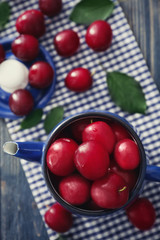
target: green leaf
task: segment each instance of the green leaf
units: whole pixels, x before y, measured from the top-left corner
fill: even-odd
[[[47,134],[50,133],[53,128],[61,121],[62,121],[64,112],[63,107],[59,106],[54,108],[46,115],[46,117],[44,123],[44,128]]]
[[[126,111],[130,113],[140,113],[145,114],[146,109],[147,107],[144,94],[143,93],[142,89],[139,83],[132,77],[120,72],[109,72],[107,75],[108,88],[112,99],[116,104],[122,108],[122,110]]]
[[[21,123],[20,127],[22,128],[20,129],[25,129],[30,128],[37,125],[41,120],[43,113],[42,109],[36,109],[33,111],[28,115],[27,115]]]
[[[0,29],[2,29],[5,25],[7,22],[9,18],[10,12],[10,8],[8,2],[1,2],[0,5]]]
[[[112,14],[114,7],[114,3],[110,0],[81,0],[74,8],[72,12],[71,11],[70,20],[71,20],[77,23],[84,24],[91,24],[93,21],[98,20],[104,20],[108,18]]]

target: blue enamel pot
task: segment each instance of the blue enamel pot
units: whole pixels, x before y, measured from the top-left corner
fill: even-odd
[[[44,178],[49,190],[53,196],[60,204],[73,213],[78,215],[94,217],[104,216],[112,214],[124,209],[135,200],[142,191],[146,180],[160,182],[160,167],[152,165],[148,165],[148,160],[141,140],[135,129],[123,118],[117,115],[110,112],[95,110],[90,111],[82,112],[65,119],[61,122],[53,129],[46,142],[6,142],[3,147],[4,151],[5,152],[13,156],[21,158],[33,162],[37,162],[41,164]],[[46,161],[46,155],[49,148],[52,143],[63,134],[66,130],[70,129],[71,125],[76,122],[84,120],[85,119],[91,119],[95,121],[116,122],[122,125],[129,133],[137,144],[138,145],[141,159],[140,165],[138,170],[138,174],[137,181],[134,187],[130,192],[129,199],[125,205],[117,209],[91,210],[81,207],[74,206],[68,203],[62,198],[58,192],[58,183],[59,179],[50,172],[47,166]]]

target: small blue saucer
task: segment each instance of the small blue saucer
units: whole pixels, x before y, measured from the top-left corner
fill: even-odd
[[[25,88],[29,90],[34,98],[35,103],[34,108],[34,109],[41,108],[45,107],[53,95],[55,89],[56,81],[56,71],[55,66],[48,52],[40,45],[39,46],[39,53],[36,59],[33,60],[35,61],[25,62],[22,63],[29,68],[34,62],[39,61],[45,61],[49,63],[52,67],[54,71],[54,75],[52,84],[47,88],[43,89],[37,89],[32,87],[28,84],[29,85]],[[5,92],[5,91],[0,88],[0,118],[5,118],[16,119],[21,118],[13,113],[10,109],[8,104],[10,93]],[[21,62],[20,60],[16,58],[12,52],[11,47],[11,45],[14,39],[4,39],[0,41],[1,46],[2,44],[6,54],[6,59],[15,59]]]

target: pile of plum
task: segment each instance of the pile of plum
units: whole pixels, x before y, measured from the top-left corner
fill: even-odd
[[[113,209],[121,207],[128,201],[129,195],[137,180],[138,174],[138,167],[140,163],[140,155],[138,147],[135,141],[131,137],[129,133],[120,124],[114,123],[109,124],[103,121],[96,121],[89,124],[89,120],[83,120],[83,121],[75,123],[71,126],[72,137],[60,137],[52,143],[47,153],[46,161],[49,169],[52,173],[61,177],[58,188],[59,193],[65,201],[72,205],[81,206],[87,204],[87,208],[92,207],[98,208]]]

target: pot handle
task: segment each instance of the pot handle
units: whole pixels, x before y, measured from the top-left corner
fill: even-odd
[[[42,142],[20,142],[8,141],[10,142],[6,142],[3,146],[3,151],[6,153],[15,157],[21,158],[31,162],[36,162],[41,163],[41,159],[43,148],[45,144]]]
[[[146,177],[145,175],[146,180],[153,181],[155,181],[160,182],[160,167],[153,165],[147,165],[146,172]]]

